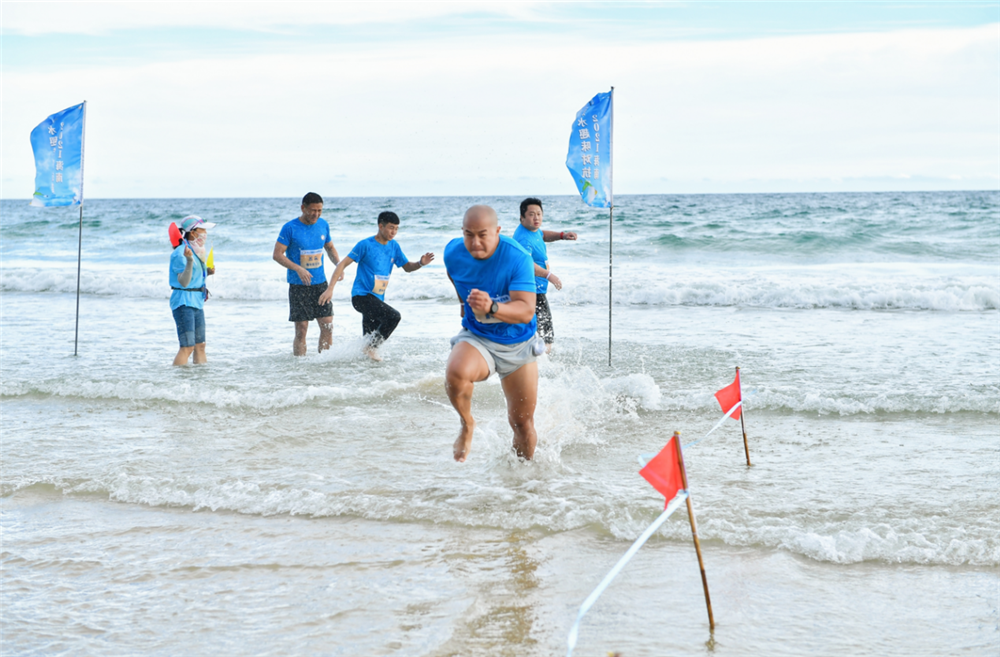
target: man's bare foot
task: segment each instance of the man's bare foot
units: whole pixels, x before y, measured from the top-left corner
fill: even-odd
[[[364,349],[365,354],[372,360],[379,362],[383,361],[383,359],[378,352],[377,348],[369,346]]]
[[[463,423],[459,436],[456,440],[453,447],[454,455],[454,459],[458,462],[464,462],[469,454],[471,448],[471,444],[475,426],[473,421],[468,424]]]

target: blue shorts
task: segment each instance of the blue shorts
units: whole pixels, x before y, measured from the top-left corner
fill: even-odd
[[[185,348],[205,343],[206,339],[206,330],[204,310],[182,305],[172,310],[177,330],[180,347]]]

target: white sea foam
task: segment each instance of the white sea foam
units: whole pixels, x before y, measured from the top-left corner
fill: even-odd
[[[203,404],[221,408],[245,408],[259,411],[354,401],[358,402],[424,395],[428,378],[433,381],[432,389],[443,385],[443,371],[417,381],[403,382],[388,380],[372,386],[322,385],[273,386],[222,383],[165,385],[161,382],[90,380],[84,377],[49,380],[4,380],[0,386],[0,395],[9,398],[31,395],[151,403],[184,404]],[[969,412],[993,414],[1000,413],[1000,388],[987,386],[979,390],[968,390],[954,397],[927,394],[905,389],[891,396],[864,396],[848,388],[835,391],[809,390],[785,391],[760,390],[746,402],[752,412],[827,414],[843,416],[910,413],[944,414]],[[598,405],[602,412],[671,411],[699,411],[713,415],[720,409],[711,391],[664,395],[650,374],[637,374],[601,379],[586,368],[559,373],[543,371],[542,392],[566,403],[587,406]],[[361,359],[360,343],[349,351]]]
[[[66,495],[96,495],[123,503],[231,512],[258,516],[295,515],[314,517],[351,516],[383,521],[418,521],[515,528],[534,526],[562,532],[597,523],[625,542],[633,539],[649,524],[649,505],[644,500],[598,497],[588,501],[586,497],[562,498],[546,485],[544,496],[530,490],[463,483],[460,487],[425,490],[382,488],[356,490],[322,491],[304,481],[296,485],[275,485],[233,477],[217,480],[195,479],[185,475],[155,477],[119,472],[95,479],[77,480],[16,480],[3,483],[3,496],[34,486],[51,486]],[[699,525],[702,541],[719,541],[736,547],[759,546],[785,550],[816,561],[846,564],[869,562],[995,567],[1000,564],[1000,542],[987,526],[975,531],[957,526],[949,518],[923,519],[918,528],[907,518],[873,524],[828,525],[809,515],[808,508],[798,509],[794,518],[758,511],[749,524],[743,509],[725,510],[715,505],[709,514],[702,512]],[[690,541],[690,529],[685,521],[666,524],[660,533],[672,541]]]
[[[648,267],[638,270],[618,272],[614,285],[615,305],[741,307],[802,309],[835,308],[871,310],[987,311],[1000,309],[1000,279],[977,272],[914,276],[904,270],[863,278],[812,271],[807,268],[768,275],[755,272],[705,270],[685,273]],[[100,268],[96,270],[85,269],[81,277],[81,291],[86,294],[147,298],[168,298],[170,291],[162,272],[145,269]],[[208,284],[214,298],[221,300],[286,300],[288,287],[281,272],[269,268],[240,266],[210,277]],[[68,293],[76,291],[75,270],[12,265],[7,262],[2,271],[3,292]],[[454,301],[454,290],[441,269],[410,275],[394,274],[387,299]],[[571,270],[564,275],[564,290],[549,292],[550,303],[557,307],[569,305],[606,305],[608,298],[606,278]],[[337,285],[337,298],[349,298],[353,275]]]

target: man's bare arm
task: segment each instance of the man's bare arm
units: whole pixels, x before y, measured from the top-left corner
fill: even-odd
[[[335,266],[340,263],[340,258],[338,253],[332,241],[325,243],[324,247],[329,257]]]
[[[329,285],[325,291],[318,297],[318,305],[324,305],[332,299],[332,295],[337,282],[344,279],[344,272],[348,266],[355,261],[347,255],[338,263],[330,277]]]
[[[550,270],[544,268],[534,263],[534,276],[545,278],[555,286],[557,290],[561,290],[562,286],[561,279]]]
[[[530,322],[535,313],[536,297],[535,292],[515,291],[511,290],[510,295],[511,301],[504,303],[497,303],[498,311],[491,315],[502,322],[513,324],[521,324]],[[474,289],[470,293],[468,301],[473,310],[483,315],[490,314],[493,302],[488,293]]]
[[[551,242],[563,240],[576,241],[578,236],[575,232],[567,231],[559,231],[561,232],[553,231],[543,230],[543,242]]]
[[[290,260],[285,254],[288,247],[280,242],[275,243],[272,259],[282,266],[297,273],[302,282],[307,285],[311,283],[312,275],[304,268]]]
[[[415,271],[428,264],[435,258],[434,253],[428,252],[419,258],[418,261],[413,261],[405,263],[402,268],[405,272],[409,273]]]
[[[450,275],[446,273],[456,292],[456,296],[460,302],[460,316],[464,318],[464,311],[465,303],[461,296],[458,292],[457,287],[454,282]]]

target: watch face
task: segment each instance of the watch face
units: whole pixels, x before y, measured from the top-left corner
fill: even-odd
[[[498,303],[494,300],[491,306],[491,314],[494,314],[498,312]]]

